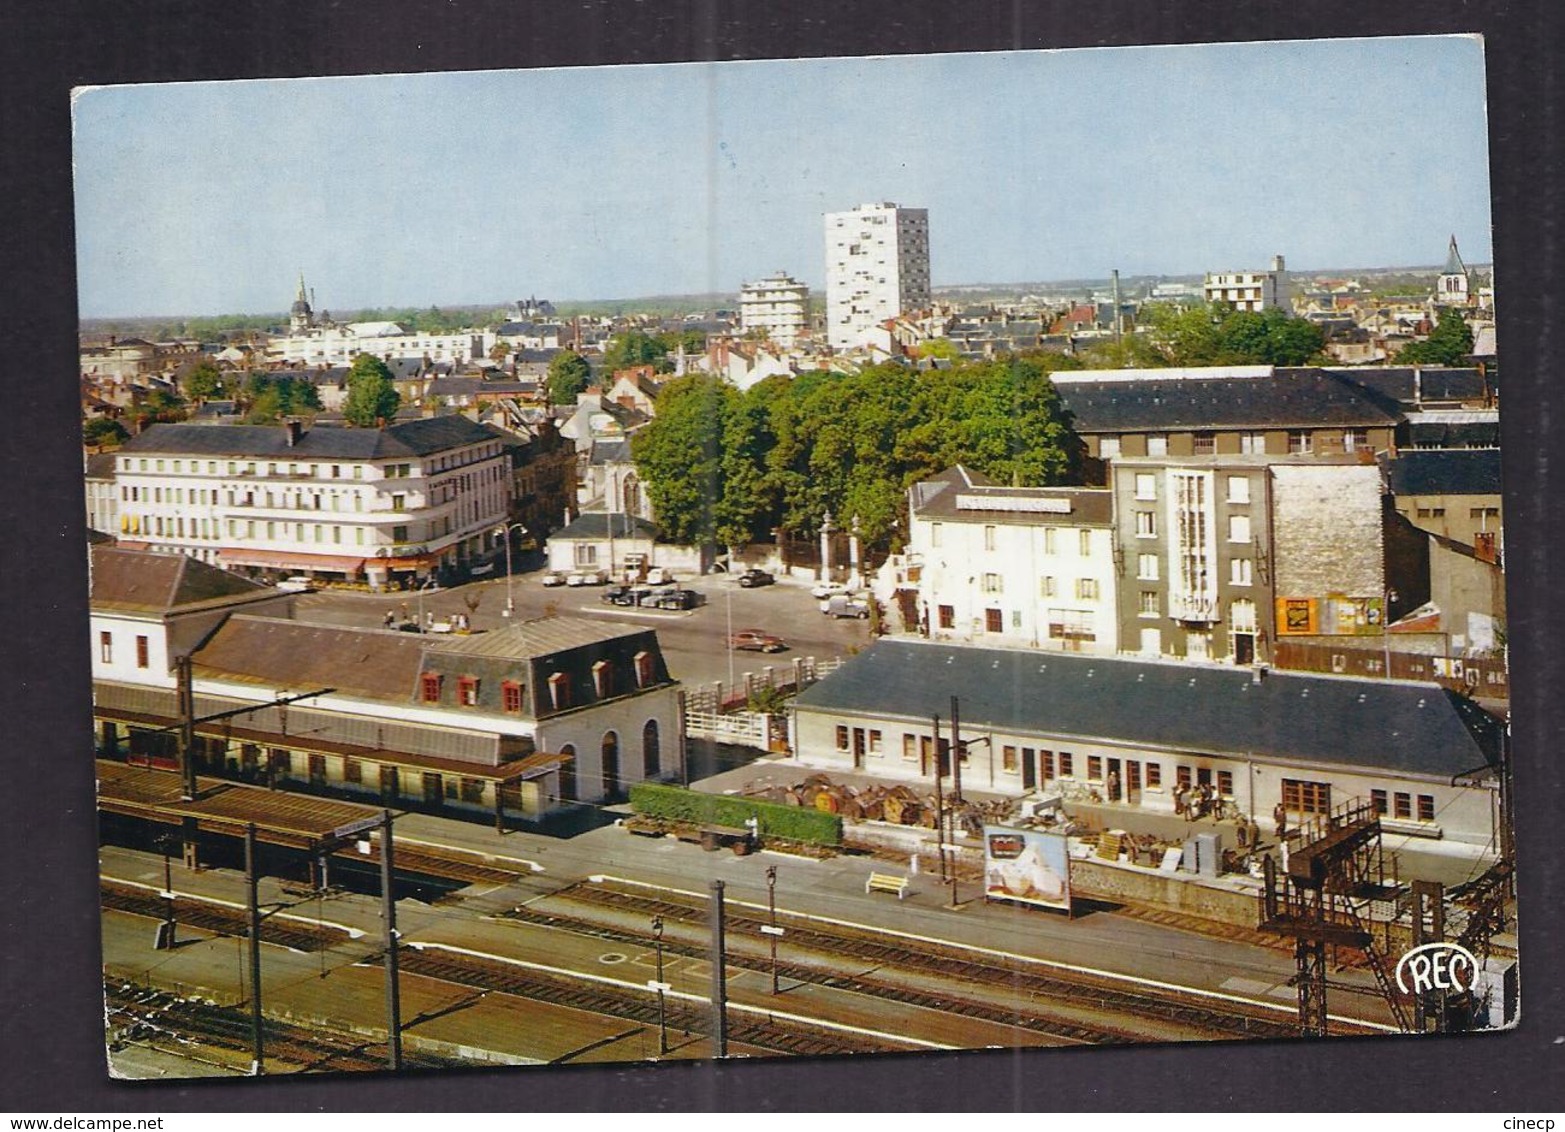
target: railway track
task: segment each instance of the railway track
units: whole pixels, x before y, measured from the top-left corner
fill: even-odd
[[[176,897],[174,901],[174,918],[177,925],[227,936],[249,937],[249,924],[247,911],[205,901]],[[303,952],[318,952],[350,940],[349,934],[341,929],[291,920],[283,921],[274,916],[262,919],[261,936],[263,941]],[[102,909],[123,912],[160,920],[166,915],[167,901],[150,890],[102,879],[99,884]]]
[[[228,1006],[131,983],[112,981],[105,984],[106,1017],[111,1051],[132,1044],[143,1044],[184,1057],[233,1066],[248,1065],[254,1049],[252,1023],[247,1006]],[[263,1022],[265,1069],[270,1072],[358,1072],[384,1070],[388,1064],[385,1044],[312,1026],[308,1028],[268,1019]],[[404,1049],[401,1065],[409,1069],[445,1069],[465,1066],[469,1063]]]
[[[834,987],[854,978],[864,982],[869,993],[900,998],[920,993],[887,973],[868,976],[853,973],[868,968],[886,972],[903,971],[1004,992],[1011,999],[1009,1023],[1045,1033],[1054,1028],[1062,1039],[1096,1044],[1147,1040],[1153,1036],[1135,1022],[1099,1022],[1097,1017],[1127,1018],[1188,1030],[1187,1036],[1213,1039],[1297,1037],[1297,1023],[1259,1008],[1249,1009],[1239,1003],[1207,1004],[1148,988],[1130,988],[1084,973],[1044,970],[1025,962],[1010,963],[958,948],[803,920],[787,924],[788,947],[826,957],[826,965],[790,963],[791,977]],[[654,896],[605,884],[579,884],[554,895],[549,901],[566,900],[601,911],[704,924],[709,910],[705,900],[668,894]],[[552,919],[555,926],[622,933],[626,941],[648,945],[649,934],[595,920],[528,908],[515,910],[509,917],[541,923]],[[731,906],[725,918],[730,936],[765,941],[767,920]],[[1091,1022],[1067,1021],[1084,1010],[1096,1016]],[[994,1008],[974,998],[979,1009]]]
[[[446,952],[431,948],[402,949],[399,964],[403,972],[650,1025],[658,1023],[657,999],[648,991],[577,979],[475,956]],[[777,1018],[730,1010],[727,1030],[729,1041],[778,1054],[817,1056],[910,1050],[914,1045]],[[665,1020],[670,1029],[708,1035],[711,1021],[709,1008],[678,996],[665,997]]]

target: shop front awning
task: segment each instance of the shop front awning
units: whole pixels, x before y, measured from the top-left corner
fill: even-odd
[[[226,567],[243,566],[295,571],[320,571],[351,574],[361,572],[365,563],[365,558],[239,548],[220,548],[219,555],[221,564]]]

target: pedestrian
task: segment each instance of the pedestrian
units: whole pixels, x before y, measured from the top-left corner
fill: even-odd
[[[403,621],[407,620],[409,609],[407,602],[402,602],[400,608],[400,617]]]
[[[1274,809],[1273,815],[1276,826],[1276,834],[1279,840],[1284,839],[1286,834],[1286,826],[1287,812],[1283,803],[1279,802]]]
[[[395,615],[393,611],[388,609],[385,614],[384,621],[384,626],[387,628],[391,628],[395,621]]]
[[[1176,786],[1174,797],[1176,815],[1182,819],[1186,818],[1186,792],[1184,786]]]
[[[1119,780],[1116,772],[1110,771],[1106,782],[1108,797],[1111,802],[1118,802],[1120,797]]]

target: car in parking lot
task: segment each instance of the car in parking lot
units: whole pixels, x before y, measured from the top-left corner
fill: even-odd
[[[672,584],[675,580],[672,570],[662,567],[653,567],[647,571],[645,581],[651,585],[658,586]]]
[[[565,585],[572,587],[601,585],[607,583],[608,577],[604,571],[595,569],[586,569],[574,571],[566,576]]]
[[[295,575],[283,579],[277,583],[275,588],[284,592],[299,593],[313,591],[319,587],[314,580],[306,576],[300,575]]]
[[[729,647],[736,650],[755,651],[774,653],[783,651],[789,647],[782,638],[758,629],[741,629],[728,636]]]
[[[772,584],[776,580],[771,573],[755,568],[750,568],[739,574],[737,578],[738,585],[742,588],[752,588]]]
[[[821,602],[819,608],[822,613],[835,619],[846,618],[866,619],[869,615],[870,609],[868,600],[849,594],[836,594]]]
[[[600,596],[600,600],[605,603],[623,606],[630,606],[639,604],[639,596],[631,587],[623,585],[616,585],[606,588]]]
[[[825,581],[818,583],[810,589],[811,596],[817,599],[824,600],[841,595],[850,595],[855,592],[854,588],[846,583]]]
[[[691,610],[700,603],[701,595],[695,591],[676,587],[671,587],[653,592],[642,604],[665,610]]]
[[[540,584],[546,587],[562,586],[566,584],[567,580],[567,576],[565,572],[557,570],[548,570],[540,577]]]

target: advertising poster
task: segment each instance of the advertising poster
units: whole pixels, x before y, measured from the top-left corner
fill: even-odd
[[[986,825],[984,831],[985,847],[985,893],[988,898],[1010,900],[1044,907],[1070,911],[1070,897],[1068,839],[1066,834]]]

